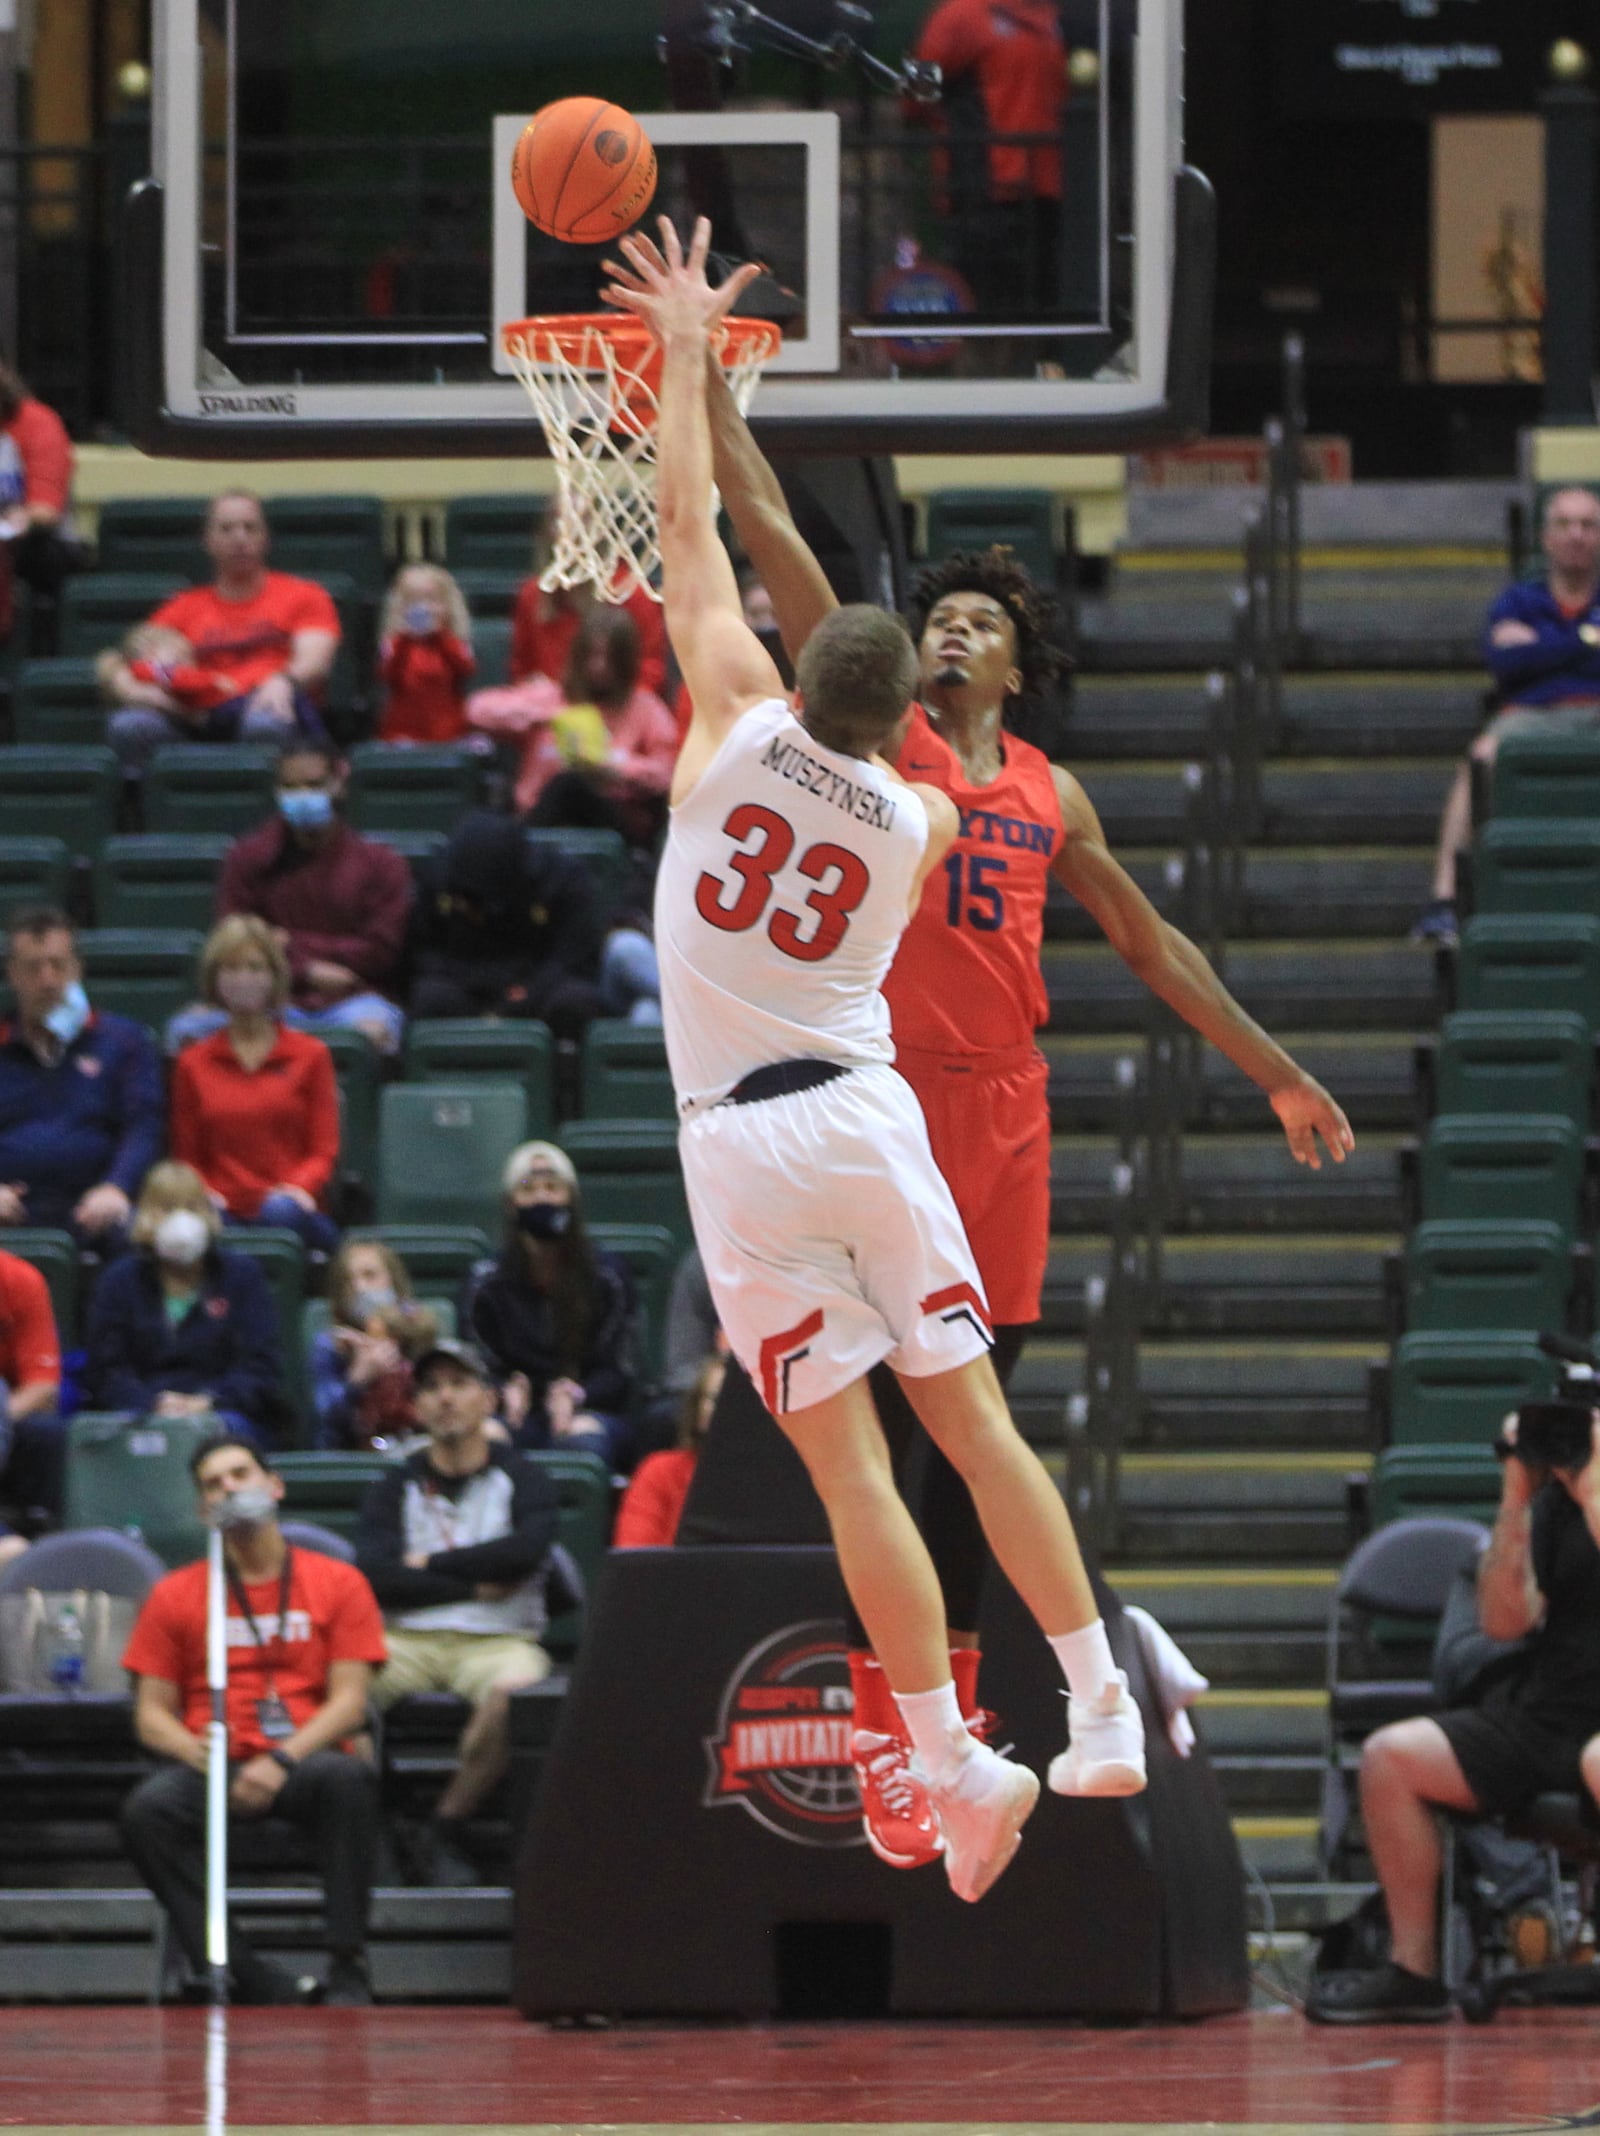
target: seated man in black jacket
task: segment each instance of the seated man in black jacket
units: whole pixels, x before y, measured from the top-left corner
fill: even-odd
[[[450,1691],[469,1701],[474,1709],[460,1741],[460,1764],[436,1806],[426,1842],[429,1878],[437,1885],[465,1886],[483,1881],[463,1844],[464,1826],[505,1772],[508,1759],[508,1702],[512,1690],[542,1680],[551,1665],[537,1638],[545,1626],[545,1569],[558,1518],[555,1488],[535,1463],[488,1436],[497,1396],[485,1363],[469,1345],[445,1340],[423,1355],[414,1367],[414,1405],[431,1444],[374,1484],[362,1507],[356,1558],[385,1612],[389,1659],[373,1691],[381,1707],[416,1691]]]

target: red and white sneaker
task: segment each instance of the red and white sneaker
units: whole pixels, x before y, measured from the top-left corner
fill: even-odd
[[[945,1845],[925,1784],[913,1769],[909,1747],[896,1736],[857,1729],[852,1738],[852,1758],[861,1798],[864,1827],[869,1845],[880,1860],[895,1868],[906,1869],[928,1865],[938,1859]]]

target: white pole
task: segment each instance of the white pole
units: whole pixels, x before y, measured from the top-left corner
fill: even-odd
[[[210,1721],[207,1733],[206,1896],[206,1941],[211,2004],[225,2006],[228,1996],[227,1853],[228,1767],[227,1697],[228,1667],[226,1592],[222,1531],[212,1526],[207,1536],[207,1682],[210,1695]]]

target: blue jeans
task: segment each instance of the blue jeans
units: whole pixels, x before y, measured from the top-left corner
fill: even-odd
[[[661,1019],[659,968],[653,942],[641,931],[619,927],[608,936],[601,957],[600,985],[608,1016],[623,1017],[636,1024],[660,1025]]]
[[[339,1243],[339,1230],[333,1220],[317,1209],[306,1210],[288,1194],[274,1193],[265,1198],[255,1216],[246,1219],[224,1211],[224,1227],[272,1227],[292,1230],[299,1235],[308,1252],[334,1253]]]
[[[251,705],[249,698],[241,696],[209,711],[202,720],[179,719],[151,706],[122,706],[111,713],[106,736],[118,755],[125,776],[138,777],[156,750],[168,743],[228,742],[241,739],[282,742],[294,731],[323,742],[327,734],[314,701],[301,690],[294,691],[294,721],[285,722]]]
[[[380,1029],[379,1050],[386,1054],[398,1054],[404,1031],[404,1012],[393,1002],[375,991],[363,991],[321,1010],[304,1010],[289,1004],[282,1012],[282,1021],[289,1028],[316,1035],[328,1029],[365,1028],[370,1039]],[[223,1027],[228,1020],[224,1010],[195,1003],[170,1019],[164,1032],[167,1055],[174,1056],[189,1045]]]

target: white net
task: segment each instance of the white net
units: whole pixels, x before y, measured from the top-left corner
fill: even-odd
[[[621,604],[638,589],[659,601],[654,579],[660,560],[655,494],[656,434],[660,356],[652,341],[608,318],[573,317],[526,320],[504,328],[505,350],[539,417],[557,473],[558,504],[551,561],[540,577],[546,590],[589,584],[605,600]],[[781,346],[780,328],[765,321],[728,321],[719,354],[740,413],[747,411],[763,368]]]

